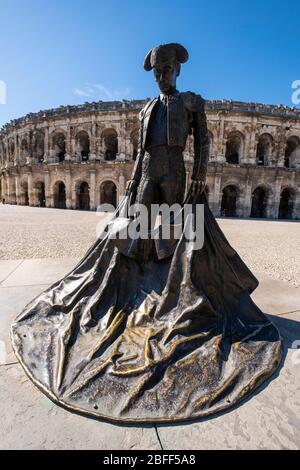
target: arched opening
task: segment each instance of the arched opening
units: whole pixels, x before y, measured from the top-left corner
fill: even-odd
[[[65,136],[63,132],[57,132],[53,135],[53,139],[52,143],[54,151],[54,156],[61,162],[65,160],[66,148]]]
[[[54,191],[54,206],[55,208],[64,209],[66,208],[66,190],[64,182],[60,181],[55,184]]]
[[[300,139],[295,136],[291,136],[293,137],[289,137],[286,144],[285,155],[284,163],[285,167],[290,168],[296,168],[300,162]]]
[[[45,187],[45,186],[44,182],[38,182],[36,185],[37,196],[37,200],[39,207],[45,207],[46,205]]]
[[[264,134],[260,136],[257,146],[256,159],[257,164],[260,166],[266,166],[270,160],[271,156],[272,146],[272,138],[269,134]]]
[[[117,189],[115,184],[111,181],[106,181],[101,184],[100,189],[100,204],[109,204],[115,207],[116,209],[117,199]]]
[[[41,131],[36,131],[35,138],[35,155],[37,162],[42,163],[44,160],[44,153],[45,149],[44,144],[44,133]]]
[[[221,216],[230,217],[234,217],[236,216],[237,194],[237,189],[236,187],[232,185],[227,185],[223,190],[221,204]]]
[[[243,148],[243,137],[241,133],[237,132],[233,132],[229,134],[226,144],[226,150],[225,157],[227,162],[231,164],[237,164],[241,161]]]
[[[77,201],[76,205],[77,209],[82,210],[90,210],[90,203],[89,186],[87,182],[82,182],[77,188]]]
[[[89,159],[90,149],[90,141],[88,133],[85,131],[81,131],[76,135],[76,139],[77,151],[80,157],[81,161],[86,161]]]
[[[262,187],[258,187],[253,191],[252,196],[251,210],[250,217],[259,218],[266,218],[267,216],[267,203],[268,195],[266,189]]]
[[[105,160],[110,161],[111,161],[115,160],[118,152],[118,139],[117,132],[113,129],[107,129],[103,132],[102,137],[104,141],[104,152]]]
[[[290,188],[286,188],[282,190],[280,200],[279,211],[278,218],[281,219],[292,219],[293,214],[294,198],[294,193]]]

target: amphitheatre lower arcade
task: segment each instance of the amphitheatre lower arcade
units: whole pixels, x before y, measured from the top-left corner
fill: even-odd
[[[88,210],[95,210],[101,202],[116,205],[118,199],[124,194],[126,182],[130,177],[137,153],[138,137],[138,113],[145,104],[144,100],[88,103],[32,113],[6,124],[0,131],[0,189],[1,201],[6,204],[12,204]],[[206,185],[209,204],[215,216],[293,219],[300,219],[300,110],[289,107],[219,100],[206,101],[210,143],[210,157]],[[192,149],[192,137],[190,137],[184,153],[188,178],[187,185],[190,176],[193,162]]]

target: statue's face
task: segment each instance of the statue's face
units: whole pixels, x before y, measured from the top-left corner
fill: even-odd
[[[167,93],[172,90],[176,89],[176,80],[178,73],[177,66],[173,63],[166,62],[164,63],[159,63],[153,67],[154,76],[159,88],[162,93]]]

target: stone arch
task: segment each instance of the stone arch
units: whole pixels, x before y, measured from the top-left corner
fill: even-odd
[[[109,129],[105,129],[102,133],[101,136],[103,143],[104,156],[105,160],[110,161],[112,161],[116,159],[118,151],[118,136],[117,131],[113,128],[107,128]]]
[[[278,214],[278,218],[281,219],[292,219],[293,217],[295,203],[296,195],[296,191],[294,188],[287,186],[282,189],[280,197],[280,201]]]
[[[296,136],[289,136],[286,143],[285,153],[284,166],[288,168],[295,168],[299,167],[300,163],[300,138]]]
[[[238,202],[239,190],[238,186],[237,186],[233,184],[226,184],[223,189],[222,193],[221,204],[221,216],[228,217],[236,217],[237,215],[237,208]]]
[[[272,156],[273,141],[273,137],[269,134],[267,133],[263,133],[265,134],[260,135],[258,140],[256,152],[256,161],[257,165],[261,166],[265,166],[269,164],[271,160]]]
[[[76,199],[76,209],[81,210],[90,210],[90,190],[89,183],[85,180],[81,179],[76,181],[75,185]]]
[[[75,137],[76,141],[76,146],[77,152],[76,152],[79,156],[81,161],[86,161],[89,159],[90,151],[90,137],[88,132],[84,130],[78,130]]]
[[[272,192],[267,186],[263,185],[259,185],[254,189],[252,193],[251,208],[250,217],[259,218],[268,218],[268,206],[271,199]]]
[[[36,201],[36,205],[40,207],[44,207],[46,206],[46,202],[45,185],[44,181],[40,180],[39,180],[35,182],[34,181],[33,189],[34,187]]]
[[[111,180],[104,180],[100,185],[100,204],[109,204],[115,207],[116,209],[117,201],[117,187],[115,183]]]
[[[65,132],[60,129],[56,129],[58,130],[53,131],[51,135],[51,145],[54,157],[58,159],[59,163],[65,160],[66,150],[66,137]]]
[[[66,187],[65,182],[61,180],[58,180],[54,183],[53,188],[53,193],[54,207],[57,208],[62,209],[66,209]]]
[[[226,143],[225,158],[227,162],[227,163],[234,164],[239,164],[242,160],[243,156],[244,144],[244,135],[239,131],[233,131],[228,134],[228,135]]]

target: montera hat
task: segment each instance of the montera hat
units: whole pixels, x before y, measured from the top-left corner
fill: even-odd
[[[186,62],[189,56],[187,50],[181,45],[177,43],[167,43],[169,44],[164,44],[154,48],[149,51],[144,60],[144,69],[149,72],[156,64],[176,61],[181,64]]]

